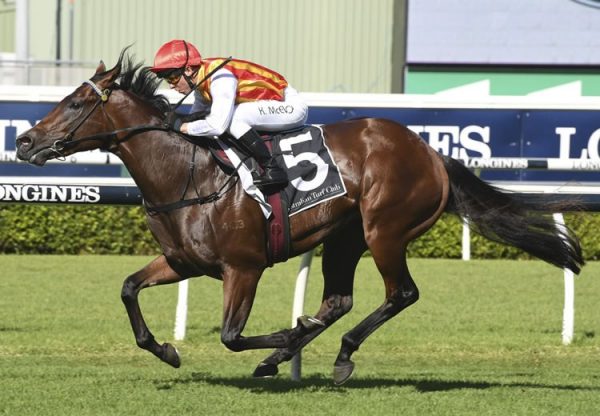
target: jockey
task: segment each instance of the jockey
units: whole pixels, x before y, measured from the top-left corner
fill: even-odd
[[[177,116],[169,121],[173,128],[186,134],[197,136],[219,136],[227,132],[236,139],[239,147],[253,157],[264,170],[263,175],[253,180],[257,187],[285,187],[288,182],[287,174],[278,164],[255,129],[266,131],[276,131],[299,127],[306,122],[308,110],[307,106],[296,90],[289,85],[283,76],[274,71],[254,63],[236,59],[232,59],[200,85],[195,85],[215,68],[224,62],[224,58],[202,58],[196,47],[192,44],[183,40],[173,40],[162,45],[155,55],[154,64],[150,69],[159,77],[166,80],[170,87],[183,94],[189,93],[194,88],[194,103],[188,116]]]

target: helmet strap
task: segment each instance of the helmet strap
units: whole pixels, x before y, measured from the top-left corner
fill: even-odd
[[[191,77],[195,74],[192,74],[192,76],[188,76],[184,71],[183,76],[184,78],[191,90],[193,90],[196,88],[196,84],[193,82],[193,78]]]
[[[185,63],[183,67],[183,76],[191,90],[193,91],[196,87],[191,77],[186,74],[185,71],[188,65],[189,59],[189,51],[187,43],[184,39],[183,42],[185,49],[186,55],[186,59]]]

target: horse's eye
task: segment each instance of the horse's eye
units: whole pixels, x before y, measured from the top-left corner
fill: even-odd
[[[82,107],[81,103],[72,101],[69,105],[69,107],[70,109],[77,110],[81,108]]]

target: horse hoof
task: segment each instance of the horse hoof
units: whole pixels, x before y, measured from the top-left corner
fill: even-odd
[[[168,364],[175,368],[179,368],[181,364],[180,357],[177,349],[170,344],[166,342],[163,346],[164,351],[163,352],[162,360]]]
[[[278,369],[277,365],[261,362],[257,367],[253,373],[253,377],[259,378],[272,377],[278,374]]]
[[[352,375],[354,370],[355,365],[352,361],[348,361],[341,364],[334,365],[333,377],[335,385],[341,385],[347,381]]]

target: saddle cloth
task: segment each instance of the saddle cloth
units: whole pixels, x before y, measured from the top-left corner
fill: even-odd
[[[346,189],[338,169],[324,140],[322,129],[318,126],[309,125],[299,129],[277,133],[265,138],[273,154],[280,166],[286,170],[290,183],[282,192],[287,200],[288,210],[288,215],[291,216],[328,200],[346,194]],[[246,193],[258,202],[266,218],[270,217],[272,213],[272,207],[268,204],[262,191],[253,184],[252,171],[256,171],[258,167],[253,159],[248,158],[236,149],[228,145],[225,141],[218,140],[227,158],[217,152],[212,152],[224,169],[236,169]]]

